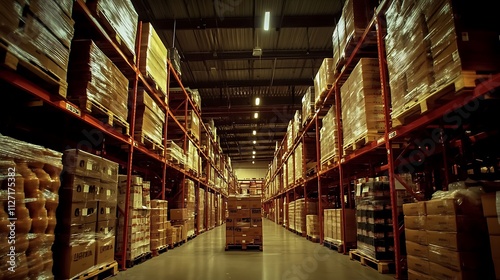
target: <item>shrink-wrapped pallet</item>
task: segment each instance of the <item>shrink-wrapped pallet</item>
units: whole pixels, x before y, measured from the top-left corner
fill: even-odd
[[[320,141],[321,163],[322,165],[329,160],[339,156],[339,147],[337,125],[336,117],[335,112],[335,105],[333,105],[328,111],[326,115],[322,118],[322,127],[320,130]]]
[[[151,23],[145,23],[142,25],[141,44],[140,51],[141,53],[139,65],[139,69],[143,75],[147,76],[154,81],[164,95],[166,94],[167,80],[167,50]]]

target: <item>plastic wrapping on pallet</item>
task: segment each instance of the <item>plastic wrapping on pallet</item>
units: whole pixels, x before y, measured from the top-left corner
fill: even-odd
[[[193,102],[194,106],[197,107],[198,110],[201,111],[201,96],[198,89],[194,89],[186,88],[186,90],[188,94]]]
[[[381,135],[384,131],[385,127],[384,120],[384,112],[383,101],[381,96],[380,79],[377,59],[372,59],[362,58],[358,63],[344,84],[341,88],[343,135],[344,150],[349,145],[353,144],[361,137]]]
[[[165,123],[165,114],[162,110],[160,106],[154,100],[145,90],[139,90],[137,94],[137,105],[135,133],[138,134],[144,135],[157,144],[163,145],[163,127]]]
[[[23,4],[20,4],[19,1],[13,0],[6,1],[0,1],[0,36],[3,38],[9,36],[19,28],[20,20],[22,18],[23,10]]]
[[[179,77],[180,79],[182,75],[181,69],[181,65],[180,63],[181,61],[179,53],[175,47],[173,47],[168,49],[168,53],[170,62],[171,62],[174,69],[177,73]]]
[[[178,163],[179,164],[186,164],[186,158],[183,149],[180,148],[175,142],[171,140],[167,140],[166,154],[169,160],[169,161],[173,161]]]
[[[287,151],[290,151],[292,146],[293,146],[294,141],[293,128],[293,120],[290,120],[288,125],[287,128],[286,136],[287,138],[286,142],[287,146]]]
[[[315,95],[315,89],[313,86],[309,87],[308,88],[302,99],[302,125],[305,125],[307,121],[311,119],[313,117],[315,110],[315,99],[314,101]]]
[[[322,127],[320,130],[320,136],[321,162],[322,164],[332,158],[339,156],[339,147],[337,125],[335,110],[335,105],[333,105],[328,111],[326,115],[322,118]]]
[[[139,69],[143,75],[149,76],[157,85],[162,93],[166,95],[167,79],[167,49],[156,32],[151,23],[145,23],[142,25],[141,44],[140,51],[141,53],[139,65]]]
[[[130,0],[96,0],[98,13],[103,15],[107,20],[113,29],[119,36],[121,40],[132,54],[135,54],[135,45],[137,32],[138,16],[132,3]]]
[[[307,215],[306,218],[306,224],[307,232],[307,236],[318,239],[320,238],[320,225],[318,215]]]
[[[88,102],[97,103],[97,106],[102,106],[113,113],[113,115],[123,121],[127,121],[128,111],[128,89],[129,81],[112,61],[90,40],[75,40],[72,44],[71,63],[68,74],[69,89],[68,92],[68,99],[79,99],[81,106],[85,107],[90,105],[81,102]]]
[[[61,5],[57,4],[55,0],[45,1],[47,0],[31,0],[30,3],[29,8],[35,15],[64,45],[69,48],[72,39],[74,35],[74,21],[69,17],[64,9]]]
[[[300,142],[294,152],[295,166],[295,181],[303,179],[304,168],[303,167],[303,144],[301,143]]]
[[[335,76],[333,60],[332,58],[325,58],[322,63],[315,77],[314,82],[314,86],[315,102],[317,103],[321,101],[321,100],[330,88],[335,81]]]
[[[40,146],[32,144],[22,141],[6,136],[0,134],[0,157],[7,158],[24,160],[30,162],[38,162],[49,165],[53,166],[59,169],[62,169],[62,153],[54,151],[50,149]]]
[[[177,120],[180,122],[187,122],[187,124],[186,124],[188,132],[192,134],[195,139],[195,140],[199,141],[200,139],[200,120],[198,116],[194,110],[188,110],[187,115],[187,121],[183,112],[182,115],[176,115]]]

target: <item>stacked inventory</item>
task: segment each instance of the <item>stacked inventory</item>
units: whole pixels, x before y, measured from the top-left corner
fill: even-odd
[[[157,103],[149,95],[146,91],[140,90],[137,94],[135,132],[135,136],[137,140],[144,144],[152,142],[151,146],[158,145],[163,147],[163,128],[165,124],[165,114]]]
[[[324,209],[324,240],[330,242],[338,244],[345,244],[352,248],[356,241],[356,214],[354,209]],[[344,214],[345,216],[345,227],[344,229],[343,224]],[[345,233],[345,239],[343,238]]]
[[[314,104],[318,105],[322,102],[328,91],[332,86],[335,81],[334,71],[333,58],[325,58],[322,63],[315,77],[314,82]]]
[[[311,86],[312,87],[308,87],[308,88],[302,99],[302,126],[305,126],[309,120],[311,120],[315,112],[315,99],[314,101],[315,95],[315,88]]]
[[[320,227],[318,215],[308,215],[307,214],[306,219],[307,236],[313,239],[319,239],[320,237]]]
[[[200,155],[199,155],[197,146],[190,140],[186,140],[188,141],[186,156],[187,156],[186,165],[187,170],[192,172],[196,175],[201,175],[200,168]]]
[[[111,122],[116,118],[126,123],[128,112],[128,89],[129,81],[118,68],[96,45],[92,40],[74,40],[72,44],[71,61],[68,73],[69,90],[68,91],[68,99],[78,101],[81,108],[87,111],[102,110],[111,112],[112,116],[108,121]]]
[[[317,215],[318,213],[318,206],[317,202],[308,200],[306,204],[305,198],[301,198],[293,202],[295,203],[294,210],[295,210],[294,219],[295,224],[294,228],[297,232],[306,234],[305,233],[307,232],[306,221],[306,216],[309,215]]]
[[[249,245],[257,245],[262,246],[263,242],[262,235],[262,224],[261,201],[260,196],[238,196],[232,195],[228,197],[228,205],[229,215],[226,220],[226,249],[228,245],[240,245],[244,246]]]
[[[127,175],[119,175],[118,201],[119,215],[117,229],[117,244],[116,249],[117,255],[121,255],[123,248],[122,246],[126,246],[126,255],[122,256],[128,261],[132,261],[150,252],[150,238],[151,222],[150,211],[148,203],[149,199],[149,191],[147,188],[147,182],[143,182],[142,177],[135,175],[131,176],[131,180],[129,204],[129,208],[126,210]],[[124,229],[125,221],[124,216],[119,213],[124,213],[128,210],[127,244],[124,243]]]
[[[357,244],[358,252],[377,260],[392,260],[394,256],[393,222],[392,218],[390,198],[390,189],[389,182],[385,181],[376,181],[371,178],[368,182],[364,182],[358,185],[358,191],[361,195],[356,207],[357,229]]]
[[[167,231],[166,227],[168,210],[168,201],[164,200],[158,200],[154,199],[156,200],[151,200],[151,216],[150,239],[151,237],[150,243],[150,247],[151,251],[158,250],[162,248],[167,245]]]
[[[496,277],[495,279],[500,279],[500,253],[498,248],[500,248],[500,207],[499,209],[500,201],[500,191],[486,194],[482,195],[483,213],[487,220],[491,252]]]
[[[358,143],[365,144],[376,139],[385,132],[383,99],[381,95],[380,78],[378,63],[377,59],[362,58],[358,63],[349,77],[341,88],[343,135],[343,145],[344,155],[349,149],[354,149]]]
[[[189,96],[193,102],[193,104],[198,111],[201,112],[201,96],[198,90],[199,89],[194,89],[186,88],[186,90]]]
[[[120,43],[120,45],[124,45],[129,53],[135,55],[135,46],[138,20],[138,16],[131,1],[129,0],[92,0],[87,2],[88,7],[97,15],[99,19],[112,29],[107,31],[116,34],[117,39]]]
[[[60,186],[59,177],[62,169],[61,154],[57,152],[8,137],[0,135],[0,226],[0,243],[0,258],[4,279],[52,279],[52,246],[55,239],[54,230],[56,226],[56,211],[59,201],[58,191]]]
[[[286,172],[287,180],[287,188],[291,188],[294,184],[295,180],[295,156],[293,153],[288,157],[287,162],[287,174]]]
[[[487,241],[486,224],[481,212],[480,192],[465,189],[455,191],[443,192],[439,191],[435,193],[430,201],[403,205],[405,217],[406,238],[408,258],[408,264],[410,279],[419,279],[423,276],[436,279],[490,279],[488,246]]]
[[[303,144],[301,143],[300,142],[294,152],[294,165],[295,175],[294,177],[295,181],[303,180],[303,169],[304,171],[303,164],[303,157],[304,159],[303,150]]]
[[[322,120],[322,126],[320,130],[320,140],[321,162],[321,167],[323,171],[328,165],[327,163],[332,160],[338,159],[339,155],[339,147],[337,125],[335,106],[332,106]]]
[[[177,234],[177,242],[186,241],[188,236],[188,221],[190,217],[189,217],[187,208],[179,208],[177,209],[170,209],[170,221],[173,228],[176,228]]]
[[[176,243],[178,242],[177,235],[177,229],[179,228],[172,226],[170,221],[167,221],[165,225],[166,233],[166,244],[170,247],[168,248],[173,248]]]
[[[200,232],[204,231],[205,227],[205,201],[205,190],[201,188],[200,187],[198,194],[198,207],[197,222],[198,232]]]
[[[301,111],[297,109],[294,115],[293,122],[292,127],[293,125],[292,132],[293,133],[292,144],[298,137],[302,127],[301,116]]]
[[[167,50],[151,23],[144,23],[142,26],[140,53],[139,69],[143,75],[152,79],[159,89],[162,94],[166,96],[167,78]]]
[[[177,120],[182,123],[185,122],[186,129],[189,135],[191,135],[196,142],[200,144],[200,120],[195,110],[188,110],[187,115],[187,121],[184,114],[180,115],[176,115]]]
[[[181,66],[180,62],[181,62],[179,53],[175,47],[171,47],[173,48],[169,48],[168,51],[169,60],[171,63],[173,68],[176,72],[179,78],[181,78],[182,73],[181,70]]]
[[[183,166],[186,164],[186,155],[182,149],[175,142],[171,140],[167,140],[166,155],[167,160],[170,162]]]
[[[296,201],[293,201],[288,203],[288,228],[291,230],[296,230],[295,213],[296,205]]]
[[[286,143],[287,151],[290,151],[293,145],[294,140],[293,127],[293,120],[290,120],[288,126],[287,125],[286,139]]]
[[[195,224],[196,212],[195,214],[196,204],[196,199],[195,186],[194,181],[193,181],[186,179],[185,182],[186,197],[184,199],[184,207],[187,208],[187,213],[188,217],[187,222],[187,236],[190,237],[195,235],[195,227],[194,229]]]

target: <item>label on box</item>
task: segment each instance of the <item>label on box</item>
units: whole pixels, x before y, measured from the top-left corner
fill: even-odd
[[[106,196],[111,196],[111,190],[107,190],[106,192]]]
[[[88,210],[87,208],[82,208],[81,213],[82,211],[82,216],[87,216]]]
[[[108,234],[108,228],[106,228],[108,227],[104,228],[104,233],[107,234]]]
[[[88,170],[92,170],[92,163],[89,159],[89,161],[87,161],[86,169]]]
[[[106,214],[110,214],[110,208],[108,207],[106,207]]]
[[[458,51],[454,51],[452,54],[453,61],[457,61],[459,58],[459,56]]]
[[[84,184],[84,188],[83,192],[85,193],[89,193],[90,186],[88,184]]]

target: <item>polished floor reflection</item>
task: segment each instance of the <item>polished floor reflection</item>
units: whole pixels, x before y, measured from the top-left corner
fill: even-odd
[[[223,226],[202,234],[178,248],[169,251],[144,263],[119,273],[114,279],[138,279],[151,280],[155,279],[190,280],[293,280],[340,279],[393,279],[393,275],[382,275],[372,268],[361,266],[359,262],[349,260],[348,256],[340,254],[296,235],[270,221],[264,220],[264,251],[224,251],[225,234]]]

